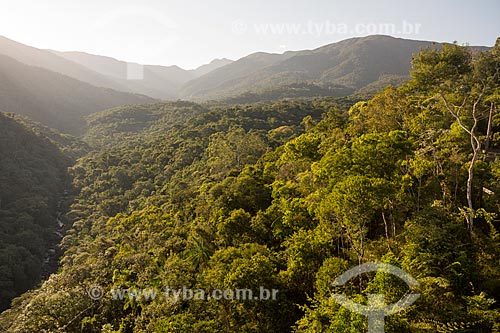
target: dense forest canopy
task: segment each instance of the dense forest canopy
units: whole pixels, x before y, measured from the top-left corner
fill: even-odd
[[[341,288],[331,285],[335,278],[358,263],[379,261],[400,267],[418,280],[420,297],[413,305],[386,319],[385,332],[500,332],[500,224],[498,218],[500,211],[500,113],[500,38],[493,49],[473,56],[467,48],[456,45],[424,50],[413,58],[412,80],[397,88],[389,86],[367,100],[323,98],[240,105],[202,106],[184,101],[117,108],[91,116],[85,139],[94,149],[77,160],[69,171],[76,196],[66,216],[72,224],[61,244],[64,250],[60,270],[36,288],[13,300],[12,307],[0,315],[0,329],[9,332],[361,332],[368,330],[366,317],[343,308],[330,296],[336,292],[346,293],[353,300],[366,304],[369,294],[383,293],[387,303],[393,303],[410,291],[399,279],[384,273],[369,274]],[[127,296],[115,301],[109,291],[119,288],[161,288],[166,286],[207,290],[249,288],[257,292],[261,286],[279,291],[277,299],[268,301],[148,299]],[[105,291],[102,298],[89,297],[89,287],[98,285]]]

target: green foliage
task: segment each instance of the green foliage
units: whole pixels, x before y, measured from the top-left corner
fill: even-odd
[[[464,79],[482,77],[489,82],[480,110],[490,108],[500,86],[491,70],[497,65],[498,47],[474,58],[466,48],[453,45],[424,51],[415,57],[413,79],[402,87],[384,89],[371,100],[357,103],[348,111],[343,100],[322,99],[281,101],[271,104],[201,106],[180,102],[115,109],[94,116],[86,139],[99,147],[78,160],[70,170],[78,193],[69,213],[74,225],[62,242],[65,250],[60,272],[34,291],[15,300],[12,308],[0,316],[0,325],[9,331],[162,332],[366,332],[367,318],[342,307],[330,295],[339,292],[362,304],[368,304],[370,294],[383,294],[386,303],[394,303],[411,291],[400,278],[381,272],[365,274],[338,288],[331,283],[353,265],[376,260],[402,268],[418,280],[421,297],[410,307],[386,319],[386,332],[491,332],[499,329],[500,252],[498,230],[500,169],[495,146],[480,154],[474,166],[474,229],[470,233],[463,219],[471,151],[470,138],[436,94],[440,91],[452,102],[464,97]],[[211,290],[219,288],[279,289],[278,298],[272,301],[132,299],[113,301],[109,295],[93,302],[85,293],[85,285],[100,284],[106,291],[114,288],[183,287]],[[484,143],[487,127],[482,120],[475,131]],[[464,113],[460,120],[467,124],[474,120]]]

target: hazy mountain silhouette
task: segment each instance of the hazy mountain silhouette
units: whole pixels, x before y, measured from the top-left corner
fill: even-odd
[[[27,116],[46,125],[67,133],[76,134],[81,134],[85,127],[84,116],[102,110],[120,105],[146,103],[155,100],[146,96],[121,92],[106,88],[99,88],[64,75],[41,68],[24,64],[4,55],[0,55],[0,111],[11,112]]]
[[[127,74],[129,63],[109,57],[94,55],[82,52],[60,52],[51,50],[51,52],[61,57],[79,64],[108,78],[116,82],[128,91],[144,94],[155,98],[164,99],[175,99],[177,96],[177,92],[181,86],[190,80],[197,77],[192,73],[176,66],[167,66],[141,65],[133,63],[136,66],[142,66],[143,76],[141,80],[129,79]]]
[[[191,80],[232,62],[231,60],[225,59],[218,59],[214,60],[209,64],[203,65],[193,70],[185,70],[177,66],[140,65],[136,63],[132,64],[142,66],[143,76],[142,80],[130,80],[127,76],[127,69],[129,63],[109,57],[90,54],[83,52],[62,52],[50,50],[53,53],[61,57],[79,64],[108,78],[115,81],[126,90],[147,95],[155,98],[164,99],[176,99],[178,90],[186,83]]]
[[[137,93],[160,99],[176,99],[178,91],[186,82],[232,62],[227,59],[217,59],[194,70],[185,70],[177,66],[143,65],[143,80],[130,80],[127,76],[127,62],[104,56],[95,55],[83,52],[62,52],[51,50],[44,50],[22,44],[0,35],[0,53],[25,64],[42,68],[62,74],[98,87],[103,87],[128,92]]]
[[[89,83],[98,87],[105,87],[120,90],[127,90],[122,86],[115,81],[74,62],[60,57],[48,51],[39,49],[19,43],[4,37],[0,35],[0,53],[27,65],[39,67],[75,78],[81,81]]]

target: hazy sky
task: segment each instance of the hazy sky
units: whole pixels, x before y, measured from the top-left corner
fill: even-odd
[[[64,51],[75,50],[110,56],[124,60],[148,64],[177,65],[188,69],[221,57],[236,59],[256,51],[281,52],[288,50],[309,49],[351,37],[378,33],[413,39],[468,43],[472,45],[492,45],[500,33],[500,0],[478,0],[474,1],[458,0],[420,0],[416,1],[370,0],[361,1],[345,0],[310,0],[306,1],[284,0],[162,0],[42,0],[0,0],[0,34],[20,42],[40,48],[50,48]]]

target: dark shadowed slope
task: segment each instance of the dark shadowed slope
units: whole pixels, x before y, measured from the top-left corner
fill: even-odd
[[[58,208],[58,203],[68,181],[67,176],[67,167],[73,163],[53,142],[37,129],[32,127],[28,122],[23,123],[11,116],[0,113],[0,273],[0,312],[8,307],[12,298],[33,287],[39,281],[46,252],[53,243],[54,233],[56,229],[56,212]]]

